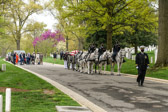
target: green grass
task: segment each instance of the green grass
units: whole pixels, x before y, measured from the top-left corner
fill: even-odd
[[[50,57],[46,57],[48,58],[44,58],[43,61],[46,62],[55,64],[59,64],[64,65],[64,61],[59,59],[54,60],[54,58]]]
[[[56,111],[55,106],[58,105],[62,105],[64,106],[69,105],[74,106],[78,106],[79,104],[73,100],[68,96],[63,93],[50,84],[34,75],[15,66],[5,62],[1,59],[0,60],[0,66],[1,68],[2,64],[6,64],[7,71],[5,72],[0,72],[0,87],[4,87],[15,88],[23,90],[29,90],[26,92],[12,92],[12,112],[54,112]],[[52,91],[55,93],[51,94],[46,94],[45,95],[44,90]],[[0,92],[3,96],[4,99],[5,97],[5,93],[1,92]]]
[[[151,77],[163,79],[167,79],[168,81],[168,67],[160,68],[154,68],[154,64],[155,63],[150,63],[150,69],[147,70],[147,72],[146,76]],[[134,60],[130,60],[125,58],[126,60],[126,64],[125,62],[122,66],[121,72],[124,73],[136,75],[138,74],[136,67],[135,62]],[[47,58],[43,60],[50,63],[61,64],[63,64],[63,60],[58,59],[56,60],[58,61],[54,62],[53,58]],[[149,61],[151,61],[151,57],[153,57],[153,62],[154,62],[155,57],[154,55],[154,51],[150,52],[147,52],[147,53],[149,57]],[[107,66],[107,69],[105,70],[110,71],[110,66]],[[115,72],[117,72],[117,66],[115,66]]]

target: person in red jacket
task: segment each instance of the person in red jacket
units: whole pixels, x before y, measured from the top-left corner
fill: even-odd
[[[19,58],[18,54],[16,52],[16,64],[18,64]]]

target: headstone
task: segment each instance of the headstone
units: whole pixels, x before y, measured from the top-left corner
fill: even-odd
[[[132,60],[135,60],[135,55],[132,55]]]
[[[6,71],[6,64],[2,64],[2,71]]]
[[[139,45],[138,49],[139,53],[141,50]]]
[[[57,111],[60,112],[92,112],[92,111],[85,107],[77,106],[56,106]]]
[[[3,112],[3,97],[4,96],[0,95],[0,112]]]
[[[60,55],[58,54],[57,53],[57,58],[60,59]]]
[[[147,52],[148,51],[148,47],[145,47],[144,51]]]
[[[50,57],[54,58],[53,57],[53,54],[51,53],[50,52]]]
[[[6,97],[5,108],[5,112],[11,112],[11,90],[12,89],[8,88],[6,90]]]
[[[151,45],[149,45],[149,50],[151,53],[152,50]]]
[[[128,48],[127,54],[127,58],[130,59],[132,58],[131,50],[129,49]]]
[[[131,48],[131,54],[135,54],[135,49],[133,48]]]
[[[155,49],[155,64],[157,60],[158,49]]]
[[[153,57],[151,57],[151,63],[153,63]]]

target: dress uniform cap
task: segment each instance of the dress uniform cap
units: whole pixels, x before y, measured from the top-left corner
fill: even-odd
[[[144,46],[140,46],[140,49],[144,49],[146,47]]]

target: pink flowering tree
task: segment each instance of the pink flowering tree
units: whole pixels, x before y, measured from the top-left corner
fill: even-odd
[[[41,35],[41,36],[35,38],[33,42],[33,46],[36,47],[36,48],[38,52],[42,52],[45,56],[50,53],[54,51],[55,49],[56,51],[56,46],[59,42],[63,41],[61,42],[65,42],[65,40],[62,33],[59,31],[58,30],[54,32],[51,32],[51,30],[49,30],[47,31],[42,34]]]

